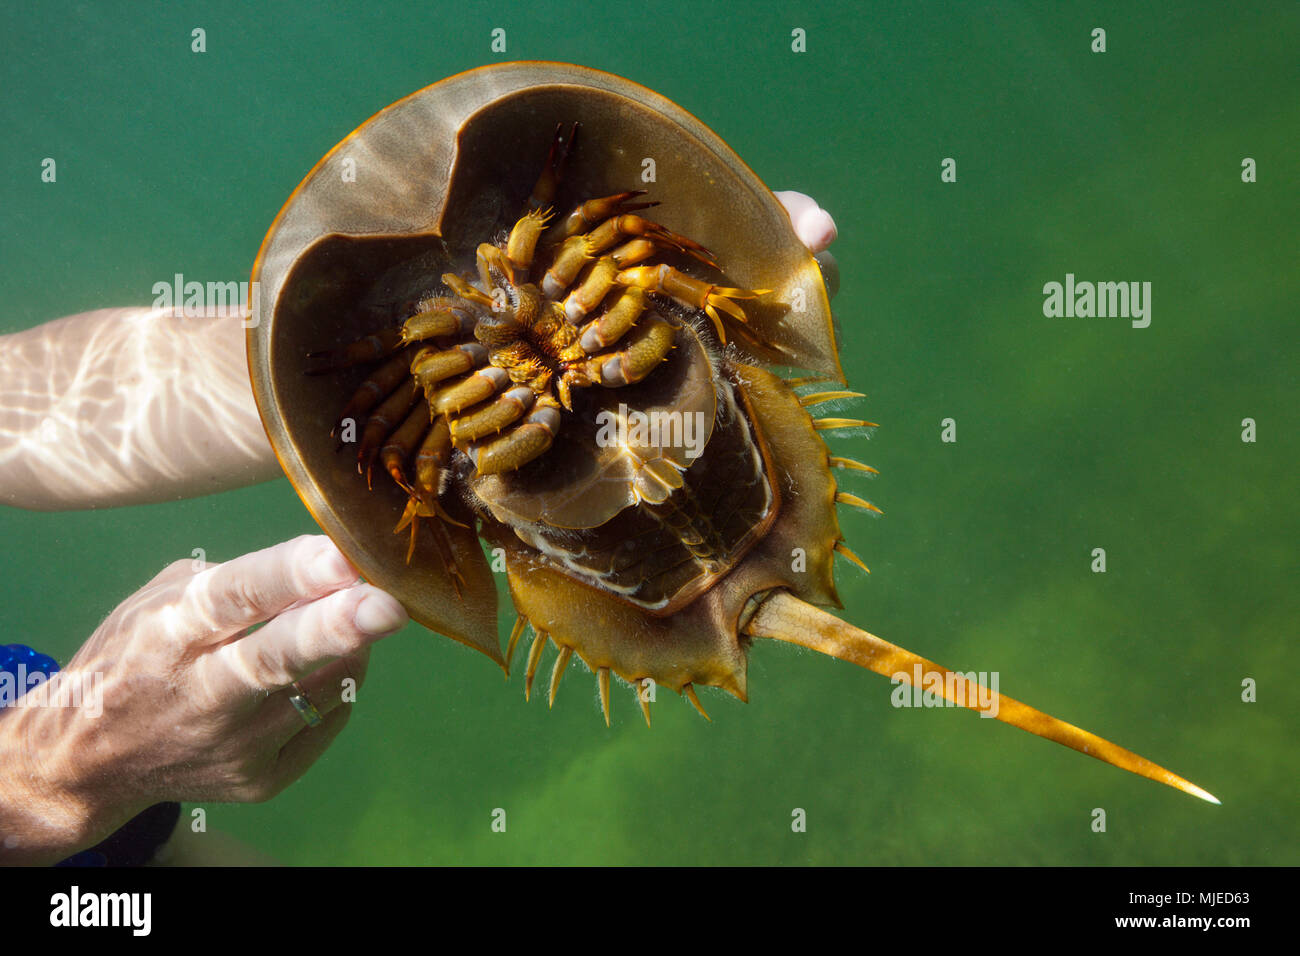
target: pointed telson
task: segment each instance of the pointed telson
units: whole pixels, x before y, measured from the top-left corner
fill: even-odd
[[[1071,748],[1109,764],[1175,788],[1217,805],[1217,798],[1196,785],[1138,755],[1096,735],[1009,698],[970,684],[950,670],[861,630],[784,592],[778,592],[763,602],[745,630],[754,637],[768,637],[796,644],[858,665],[892,679],[900,675],[912,684],[915,667],[920,667],[926,687],[958,705],[978,709],[980,699],[991,700],[998,720]],[[931,688],[929,675],[937,677]]]

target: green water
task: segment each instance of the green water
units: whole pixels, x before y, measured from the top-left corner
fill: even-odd
[[[559,59],[617,72],[662,92],[710,124],[772,187],[808,191],[837,217],[845,366],[879,432],[836,444],[882,470],[858,490],[885,509],[883,518],[843,515],[848,540],[874,574],[839,568],[846,618],[954,668],[999,671],[1003,691],[1133,748],[1218,794],[1215,808],[964,711],[893,709],[886,680],[790,646],[759,646],[751,656],[749,705],[706,690],[712,725],[666,692],[647,732],[626,688],[614,695],[612,730],[601,722],[593,680],[575,669],[550,713],[482,657],[413,625],[378,647],[348,731],[300,783],[264,806],[210,806],[209,823],[288,863],[706,863],[1297,864],[1295,652],[1296,596],[1296,254],[1299,7],[1291,3],[984,7],[814,3],[565,5],[427,2],[406,13],[377,4],[230,5],[203,3],[8,6],[1,16],[0,260],[5,266],[3,333],[90,308],[150,302],[152,284],[177,272],[202,280],[246,279],[262,236],[286,196],[320,156],[377,109],[442,77],[500,59]],[[315,528],[284,480],[179,504],[57,515],[2,511],[3,640],[34,644],[65,660],[113,607],[166,563],[199,547],[221,560]],[[1044,317],[1042,286],[1065,278],[1152,282],[1152,323]],[[40,160],[58,157],[58,185],[40,183]],[[489,31],[506,28],[508,53],[490,53]],[[207,54],[190,53],[192,28],[207,30]],[[1107,29],[1107,53],[1089,52],[1094,26]],[[1258,183],[1241,182],[1242,157],[1258,161]],[[957,159],[957,183],[940,182],[942,158]],[[790,52],[792,28],[807,30],[807,53]],[[1242,679],[1258,681],[1258,703],[1241,701]],[[957,421],[957,443],[940,442],[942,419]],[[807,811],[807,833],[791,832],[792,809]],[[1106,574],[1089,570],[1096,547],[1106,548]],[[1257,421],[1258,442],[1240,440],[1245,417]],[[1107,810],[1107,832],[1090,830],[1095,807]],[[493,809],[507,810],[507,832],[491,831]]]

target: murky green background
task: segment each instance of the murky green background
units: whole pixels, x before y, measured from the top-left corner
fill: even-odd
[[[1298,15],[1294,4],[1020,6],[777,3],[493,4],[461,1],[385,11],[379,4],[9,4],[0,18],[3,332],[94,307],[146,303],[160,278],[243,279],[279,205],[318,158],[375,110],[444,76],[499,59],[564,59],[620,73],[660,91],[711,124],[771,186],[812,193],[838,220],[845,363],[879,432],[836,443],[883,472],[855,489],[885,509],[885,517],[843,516],[849,540],[875,573],[839,568],[848,619],[955,668],[1000,671],[1002,690],[1136,749],[1220,795],[1218,809],[963,711],[892,709],[886,680],[784,645],[754,649],[749,705],[706,691],[712,725],[666,693],[647,732],[626,688],[614,695],[614,729],[601,722],[593,680],[575,669],[550,713],[479,655],[413,626],[379,645],[351,727],[306,778],[266,806],[212,806],[209,821],[288,863],[710,863],[1297,864],[1295,653],[1296,628],[1296,168]],[[30,642],[65,659],[108,612],[165,563],[199,548],[225,559],[315,528],[285,480],[175,505],[58,515],[0,511],[4,641]],[[1152,281],[1153,324],[1140,331],[1117,319],[1045,319],[1041,287],[1070,271],[1082,279]],[[58,185],[39,182],[44,156],[58,158]],[[1108,29],[1108,53],[1089,52],[1092,27]],[[489,31],[507,29],[508,54],[490,53]],[[207,54],[190,53],[191,28],[207,29]],[[957,158],[958,183],[940,183],[942,158]],[[1108,573],[1090,573],[1092,548],[1107,549]],[[940,420],[956,419],[958,443],[940,443]],[[807,30],[807,53],[790,52],[791,28]],[[1245,156],[1258,160],[1258,183],[1240,182]],[[1258,680],[1258,703],[1240,701],[1244,677]],[[1244,417],[1258,421],[1258,443],[1240,441]],[[807,810],[807,833],[791,833],[792,808]],[[1107,833],[1090,831],[1094,807],[1108,811]],[[495,807],[508,811],[507,833],[489,829]]]

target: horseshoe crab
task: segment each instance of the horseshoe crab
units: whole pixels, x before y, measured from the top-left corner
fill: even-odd
[[[844,383],[824,278],[773,195],[713,132],[674,103],[627,80],[583,67],[512,62],[446,78],[381,111],[338,145],[308,174],[272,224],[253,270],[257,298],[247,339],[257,404],[280,462],[314,518],[370,581],[394,594],[418,622],[484,653],[508,672],[516,643],[530,624],[534,632],[524,683],[527,696],[547,644],[556,645],[549,700],[574,653],[595,673],[607,724],[611,674],[639,688],[649,681],[679,692],[704,713],[693,688],[704,683],[746,700],[748,651],[759,638],[787,641],[841,658],[1206,800],[1211,794],[1143,758],[845,623],[819,607],[839,607],[832,567],[835,555],[862,564],[842,540],[835,506],[875,507],[837,487],[834,471],[870,467],[829,453],[823,432],[871,425],[858,419],[812,418],[809,408],[857,395],[820,382]],[[518,621],[501,653],[494,578],[479,538],[503,558]],[[666,432],[635,429],[657,417],[672,423]],[[799,369],[813,377],[782,379],[780,369]],[[357,443],[357,455],[340,453],[340,438]],[[647,694],[636,694],[649,722]]]

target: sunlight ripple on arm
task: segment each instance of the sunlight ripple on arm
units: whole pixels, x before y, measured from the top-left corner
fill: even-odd
[[[244,329],[236,314],[175,317],[169,311],[138,307],[100,310],[62,318],[0,339],[0,502],[37,510],[64,510],[176,500],[267,480],[280,475],[251,396],[243,349]]]

